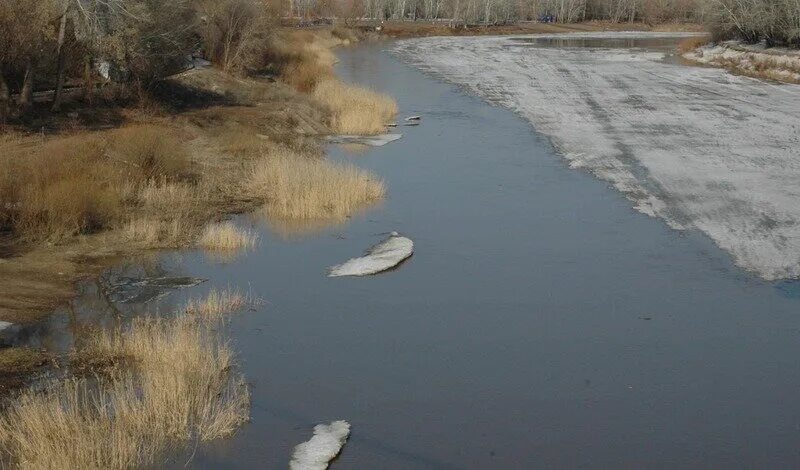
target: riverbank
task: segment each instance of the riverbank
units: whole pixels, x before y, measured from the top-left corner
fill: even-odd
[[[794,84],[800,84],[800,50],[780,47],[768,47],[764,44],[746,44],[740,41],[725,41],[717,43],[702,44],[697,47],[691,47],[681,55],[692,63],[709,65],[723,68],[736,74]]]
[[[97,96],[92,107],[67,101],[63,115],[34,112],[32,120],[8,126],[0,137],[0,194],[4,201],[0,214],[3,230],[0,239],[0,337],[4,346],[17,345],[16,339],[74,296],[77,281],[94,277],[110,265],[162,249],[199,248],[215,254],[252,249],[253,241],[223,221],[231,215],[262,209],[273,221],[314,220],[321,224],[340,222],[362,206],[380,201],[386,191],[378,176],[325,160],[321,137],[336,133],[373,134],[383,131],[397,109],[390,98],[340,83],[333,74],[333,48],[357,42],[357,36],[330,29],[311,32],[281,31],[271,50],[272,76],[237,77],[204,65],[161,81],[144,104],[121,106],[111,97]],[[49,362],[34,354],[21,354],[17,348],[0,348],[0,379],[9,378],[2,390],[19,386],[20,377]],[[28,131],[33,127],[48,131],[43,134]]]

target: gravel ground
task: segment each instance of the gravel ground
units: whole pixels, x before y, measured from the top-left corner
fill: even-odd
[[[733,75],[719,69],[681,65],[664,61],[665,52],[659,49],[583,47],[538,47],[523,38],[505,37],[415,38],[397,42],[394,51],[409,63],[468,90],[493,103],[508,107],[530,121],[537,131],[548,136],[572,168],[585,168],[623,192],[640,212],[661,218],[677,230],[695,228],[705,233],[733,257],[738,265],[769,280],[800,277],[800,86],[776,84]],[[579,33],[558,35],[558,39],[588,39],[675,38],[675,33]]]

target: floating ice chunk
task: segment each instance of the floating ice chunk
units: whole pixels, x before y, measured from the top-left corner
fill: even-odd
[[[295,447],[292,456],[289,466],[290,470],[325,470],[328,466],[329,462],[337,456],[349,436],[350,430],[350,425],[346,420],[333,421],[329,425],[321,424],[314,426],[314,436],[309,440],[300,444]]]
[[[344,135],[330,136],[326,139],[331,143],[342,144],[361,144],[375,147],[379,147],[402,138],[402,134],[394,133],[388,133],[386,134],[372,135],[368,136],[356,135]]]
[[[413,254],[413,242],[408,238],[401,236],[396,232],[392,232],[390,237],[369,249],[364,256],[357,258],[353,258],[340,265],[334,266],[329,269],[328,277],[353,276],[362,276],[374,274],[387,270],[396,266]]]

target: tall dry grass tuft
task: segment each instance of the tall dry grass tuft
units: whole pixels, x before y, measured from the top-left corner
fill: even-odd
[[[166,220],[147,216],[131,219],[121,227],[117,234],[127,243],[145,249],[168,248],[176,248],[189,246],[197,236],[198,230],[197,222],[192,219],[178,217]]]
[[[181,316],[173,319],[136,319],[128,330],[100,334],[90,342],[84,352],[120,365],[99,378],[79,378],[56,382],[42,391],[30,390],[9,406],[0,418],[0,442],[12,462],[23,468],[90,468],[121,469],[153,465],[157,456],[172,446],[184,445],[193,440],[206,441],[230,435],[248,418],[249,395],[230,348],[211,331],[207,323]]]
[[[678,52],[682,54],[690,52],[709,43],[712,39],[708,36],[699,36],[695,37],[691,37],[681,40],[678,44]]]
[[[138,125],[119,129],[113,132],[110,139],[109,154],[111,158],[127,166],[128,174],[139,180],[166,179],[170,180],[182,177],[189,169],[189,156],[181,141],[174,136],[175,130],[167,130],[154,125]]]
[[[190,299],[187,304],[185,309],[186,313],[208,319],[217,319],[231,313],[259,303],[258,300],[237,290],[226,289],[220,290],[212,289],[206,297],[202,299]]]
[[[258,239],[258,235],[254,231],[241,228],[230,222],[211,224],[205,227],[198,241],[198,245],[209,250],[227,251],[246,250],[254,248]]]
[[[314,90],[314,97],[326,105],[332,111],[332,118],[331,127],[334,132],[342,134],[377,134],[385,132],[386,126],[394,117],[397,112],[397,104],[391,97],[362,88],[346,84],[336,80],[330,79],[319,82]]]
[[[385,193],[385,186],[382,180],[370,173],[350,165],[338,164],[323,160],[311,159],[287,149],[279,149],[261,159],[254,166],[248,180],[245,184],[245,190],[265,200],[267,212],[274,217],[294,219],[342,219],[352,214],[362,206],[381,200]]]

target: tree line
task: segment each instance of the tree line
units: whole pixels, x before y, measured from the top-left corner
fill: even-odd
[[[142,88],[158,79],[186,68],[192,56],[200,54],[225,71],[241,70],[256,64],[265,47],[274,19],[279,16],[270,0],[1,0],[0,5],[0,120],[4,120],[11,114],[24,114],[32,105],[34,91],[38,89],[55,90],[51,106],[55,112],[61,107],[64,88],[71,78],[85,88],[89,99],[97,80],[107,80]]]
[[[386,19],[439,21],[457,27],[474,24],[492,24],[542,20],[562,22],[605,20],[614,22],[641,21],[652,23],[689,21],[705,23],[718,39],[736,37],[752,42],[764,40],[771,44],[800,45],[800,0],[1,0],[0,5],[0,122],[10,114],[21,114],[31,107],[33,92],[37,89],[55,90],[52,100],[53,111],[60,108],[65,85],[70,78],[85,87],[88,99],[97,80],[111,80],[141,87],[186,66],[189,56],[200,54],[227,72],[261,67],[272,26],[284,16],[331,17],[380,21]]]

